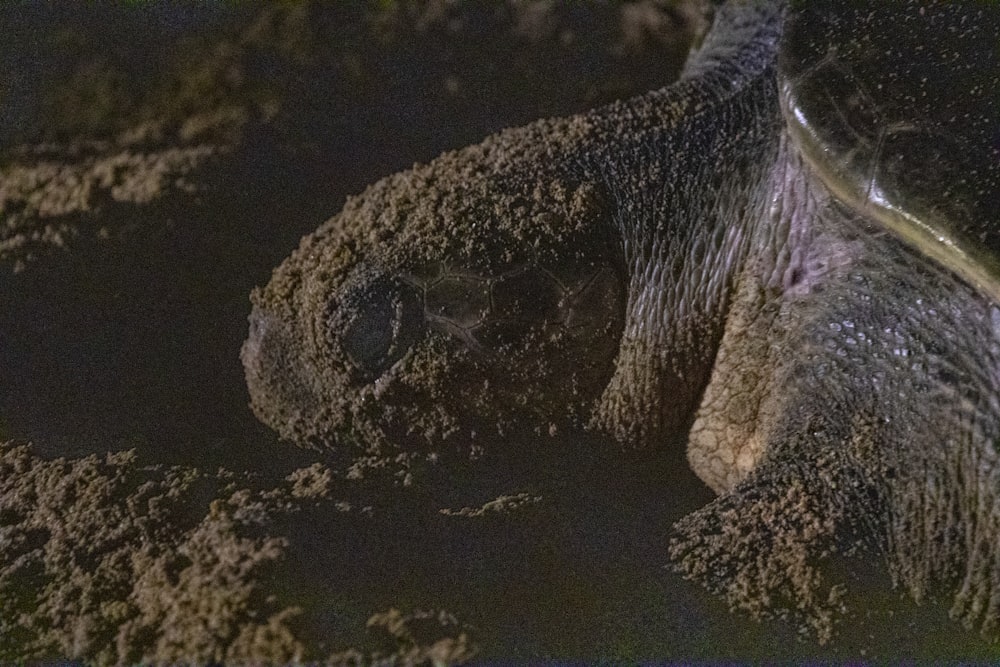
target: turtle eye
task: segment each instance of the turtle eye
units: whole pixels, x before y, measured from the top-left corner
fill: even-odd
[[[363,288],[344,304],[348,322],[341,337],[341,346],[348,357],[368,379],[382,373],[404,356],[407,351],[421,336],[424,330],[423,309],[417,294],[409,285],[381,280]]]

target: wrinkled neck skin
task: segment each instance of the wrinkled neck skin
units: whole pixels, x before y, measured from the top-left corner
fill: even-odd
[[[684,436],[710,374],[738,277],[752,263],[753,270],[770,275],[783,272],[778,263],[788,259],[773,251],[788,244],[774,236],[789,232],[787,225],[776,226],[768,211],[781,174],[781,122],[775,83],[774,59],[780,30],[780,3],[730,3],[717,18],[718,25],[676,85],[611,107],[592,116],[588,142],[581,145],[578,159],[588,178],[599,181],[614,203],[613,223],[620,234],[628,298],[616,369],[598,403],[592,423],[610,433],[626,447],[651,447]],[[635,119],[623,129],[622,117]]]

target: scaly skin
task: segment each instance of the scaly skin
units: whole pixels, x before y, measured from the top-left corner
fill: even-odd
[[[662,447],[688,433],[688,461],[719,498],[676,524],[669,553],[679,569],[751,614],[791,613],[824,640],[830,636],[841,590],[825,580],[820,563],[831,551],[866,546],[882,551],[894,578],[918,600],[937,586],[955,592],[953,614],[995,639],[1000,617],[1000,484],[994,443],[1000,434],[998,312],[987,297],[839,203],[787,136],[779,105],[775,64],[782,19],[781,3],[731,3],[721,9],[716,26],[678,84],[575,117],[543,121],[505,132],[374,185],[303,242],[263,290],[255,291],[250,336],[242,352],[254,409],[259,417],[292,441],[352,443],[368,453],[476,454],[479,433],[526,423],[552,428],[590,425],[625,447]],[[426,301],[414,301],[402,276],[425,273],[442,264],[493,278],[525,264],[564,269],[579,277],[612,266],[622,288],[605,291],[606,326],[592,319],[575,330],[547,327],[543,316],[524,316],[523,334],[485,351],[427,321]]]

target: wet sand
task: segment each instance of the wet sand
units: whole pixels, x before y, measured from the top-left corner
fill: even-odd
[[[669,526],[712,497],[685,465],[681,443],[665,443],[664,452],[617,453],[586,432],[559,434],[538,451],[536,433],[509,433],[502,445],[530,452],[421,471],[420,483],[408,484],[395,468],[297,449],[257,423],[250,411],[238,354],[246,334],[247,296],[307,234],[370,181],[539,116],[564,114],[659,85],[675,75],[696,19],[640,3],[627,15],[602,5],[553,13],[548,3],[491,4],[489,10],[401,2],[366,11],[360,3],[335,10],[125,8],[99,4],[78,11],[8,4],[0,16],[15,38],[0,51],[11,72],[0,129],[0,406],[0,480],[0,661],[71,659],[89,663],[435,660],[751,660],[953,658],[988,660],[998,652],[948,619],[946,603],[916,605],[892,589],[876,553],[833,560],[829,576],[848,582],[847,611],[832,642],[821,647],[778,618],[758,622],[736,613],[665,566]]]

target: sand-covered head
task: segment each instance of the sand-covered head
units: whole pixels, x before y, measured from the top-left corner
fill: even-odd
[[[585,421],[612,371],[624,316],[625,281],[606,196],[597,185],[574,179],[562,159],[544,159],[540,133],[571,136],[578,121],[570,119],[513,130],[383,180],[347,202],[343,211],[302,241],[298,250],[276,270],[269,285],[254,292],[249,337],[242,352],[253,408],[260,419],[296,442],[349,442],[380,452],[387,444],[412,449],[475,452],[478,436],[518,425],[549,431],[572,420]]]
[[[745,256],[768,160],[775,144],[775,117],[759,113],[731,88],[768,95],[776,15],[737,5],[720,33],[706,43],[713,54],[675,86],[568,117],[531,123],[376,183],[310,236],[253,297],[250,334],[242,352],[254,413],[286,438],[297,442],[352,441],[379,452],[388,442],[408,449],[476,450],[478,437],[505,432],[513,426],[551,434],[566,424],[593,425],[624,446],[655,447],[684,430],[707,378],[722,324],[729,280]]]

